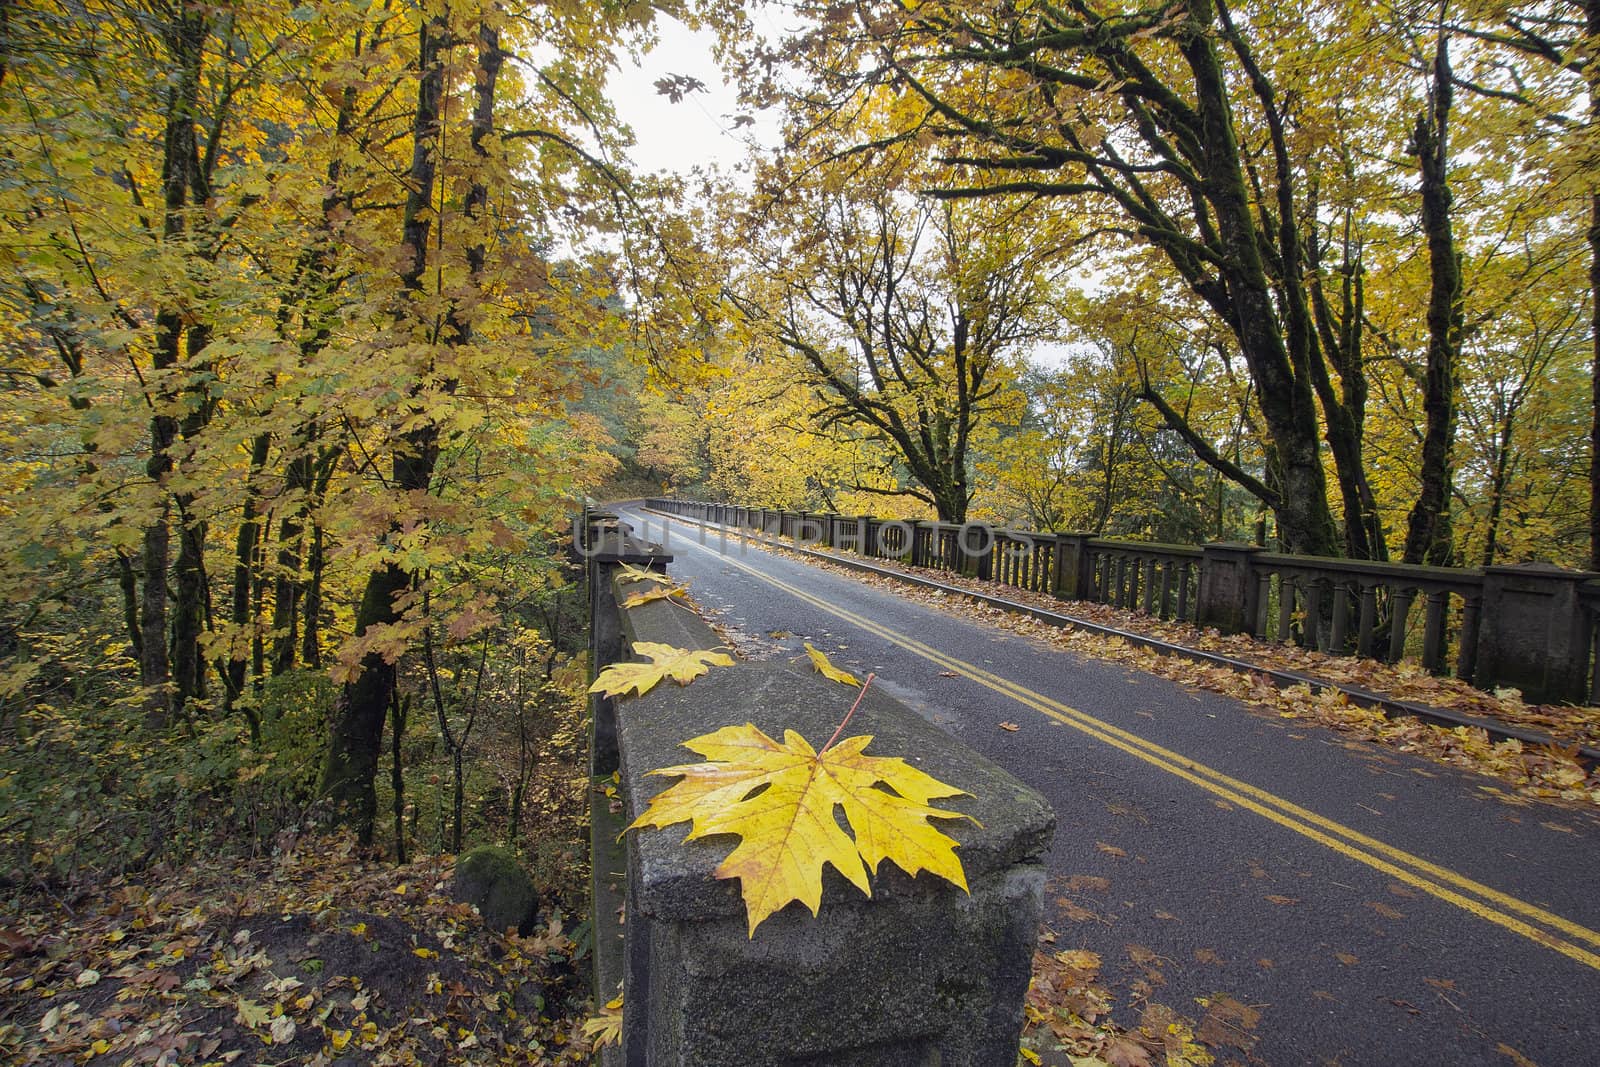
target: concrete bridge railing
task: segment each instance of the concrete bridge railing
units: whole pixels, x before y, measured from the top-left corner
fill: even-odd
[[[1040,533],[996,528],[980,523],[955,524],[805,512],[662,498],[645,503],[670,514],[953,573],[1070,600],[1090,601],[1327,652],[1396,661],[1411,654],[1435,674],[1450,671],[1481,688],[1516,687],[1531,702],[1600,703],[1600,577],[1537,563],[1477,568],[1446,568],[1277,554],[1252,545],[1232,543],[1185,546],[1119,541],[1077,533]]]
[[[1042,903],[1044,872],[1039,860],[1054,835],[1054,815],[1041,796],[893,699],[870,690],[851,723],[850,734],[872,734],[871,753],[899,757],[971,795],[939,803],[976,819],[945,822],[939,828],[957,839],[970,893],[925,874],[913,880],[886,862],[875,877],[869,899],[828,867],[819,917],[794,903],[767,919],[750,937],[737,884],[712,877],[733,838],[683,842],[688,825],[617,834],[670,780],[647,775],[650,770],[696,760],[680,743],[724,726],[751,722],[775,738],[792,728],[818,746],[833,733],[855,693],[794,662],[745,662],[712,671],[684,688],[665,681],[643,696],[620,701],[593,697],[593,772],[599,784],[618,774],[619,812],[595,789],[594,850],[598,997],[604,1002],[620,982],[624,990],[623,1046],[609,1052],[609,1062],[643,1065],[817,1067],[988,1067],[1015,1062]],[[636,587],[617,584],[622,564],[663,570],[671,556],[635,540],[612,519],[595,515],[575,540],[589,563],[595,671],[625,656],[633,641],[653,641],[694,649],[720,647],[720,638],[690,607],[662,599],[630,609],[619,606]]]

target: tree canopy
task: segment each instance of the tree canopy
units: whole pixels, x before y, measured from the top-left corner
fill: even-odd
[[[51,0],[4,10],[0,92],[0,426],[1,728],[37,739],[74,722],[261,751],[279,725],[268,694],[312,675],[333,687],[313,725],[322,803],[372,836],[384,745],[424,696],[451,752],[470,737],[468,675],[513,677],[530,634],[543,633],[550,676],[563,653],[559,530],[585,496],[688,488],[749,503],[991,521],[1167,540],[1251,538],[1291,551],[1420,563],[1600,562],[1600,366],[1594,293],[1600,283],[1597,4],[1272,4],[1219,0],[1147,5],[802,0],[783,9],[786,36],[764,40],[735,4],[660,9],[716,30],[749,107],[773,109],[783,133],[740,177],[634,174],[605,73],[650,40],[656,9],[637,4],[530,6],[504,0],[197,5],[170,0]],[[664,78],[663,92],[692,98],[695,77]]]

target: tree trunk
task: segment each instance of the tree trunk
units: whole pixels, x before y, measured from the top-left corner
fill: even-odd
[[[1222,254],[1219,270],[1226,280],[1232,329],[1258,389],[1261,410],[1272,442],[1273,466],[1266,481],[1279,492],[1275,510],[1280,540],[1288,553],[1335,556],[1339,548],[1320,451],[1317,410],[1305,344],[1294,350],[1287,346],[1262,257],[1262,237],[1255,224],[1229,108],[1227,85],[1213,38],[1214,10],[1200,1],[1190,7],[1186,27],[1178,43],[1194,75],[1198,117],[1204,148],[1201,160]]]
[[[361,675],[345,685],[338,703],[322,791],[333,801],[336,816],[353,825],[363,843],[370,843],[376,806],[375,779],[385,716],[395,696],[395,666],[371,652],[361,662]],[[437,173],[441,107],[444,96],[444,50],[449,40],[449,9],[422,25],[419,47],[420,78],[403,227],[403,244],[413,255],[401,279],[407,294],[421,293],[433,210],[431,204]],[[429,490],[440,447],[438,427],[430,421],[405,433],[396,450],[391,481],[394,492],[404,495],[423,495]],[[479,164],[487,157],[485,142],[493,132],[493,108],[498,72],[505,56],[499,49],[497,32],[487,25],[481,25],[470,145]],[[394,598],[411,587],[415,576],[390,563],[370,577],[356,622],[357,636],[374,626],[399,620]],[[472,340],[471,323],[454,303],[446,313],[451,329],[444,343],[463,346]],[[486,178],[475,174],[464,201],[467,218],[476,220],[487,202]],[[467,263],[474,282],[480,277],[487,252],[481,244],[468,249]],[[406,307],[397,313],[402,320],[412,312]]]
[[[309,455],[301,454],[291,458],[286,465],[284,480],[286,494],[291,500],[288,513],[280,520],[278,533],[277,574],[274,585],[272,630],[274,634],[271,671],[274,676],[293,670],[298,641],[299,615],[305,584],[300,572],[302,564],[302,543],[305,536],[304,519],[311,489],[311,461]],[[309,447],[303,442],[301,448]]]
[[[1491,483],[1490,506],[1486,522],[1487,530],[1480,566],[1488,567],[1494,563],[1497,548],[1498,530],[1504,510],[1505,493],[1510,477],[1510,460],[1513,432],[1512,418],[1508,413],[1500,428]]]
[[[391,783],[393,797],[392,810],[397,864],[405,864],[407,860],[405,827],[404,822],[404,782],[402,745],[408,715],[406,701],[394,693],[391,705],[391,740],[392,744]]]
[[[156,729],[164,728],[194,685],[193,665],[185,660],[175,693],[169,690],[175,672],[168,648],[168,573],[170,561],[172,503],[166,496],[166,485],[174,467],[172,449],[179,436],[178,392],[172,381],[184,352],[185,313],[170,305],[157,310],[152,358],[154,389],[147,474],[163,497],[156,515],[145,534],[143,548],[144,591],[141,600],[141,683],[148,689],[147,724]],[[199,150],[196,129],[203,49],[210,30],[204,15],[197,10],[182,9],[165,29],[165,42],[174,67],[172,83],[168,89],[163,147],[163,241],[176,242],[186,231],[185,212],[192,192],[199,184]],[[180,532],[180,555],[188,566],[193,566],[193,548],[186,557]]]
[[[175,594],[171,614],[172,636],[172,672],[175,685],[175,710],[181,711],[191,699],[203,697],[205,665],[200,652],[199,639],[206,627],[206,607],[209,591],[204,558],[208,523],[194,516],[195,493],[184,491],[174,496],[178,525],[179,551],[173,568]],[[210,399],[190,395],[189,411],[179,423],[180,436],[186,444],[195,441],[204,430],[215,407]],[[209,341],[209,331],[201,326],[189,326],[186,337],[186,362],[192,366],[196,356]]]
[[[1461,269],[1452,230],[1452,197],[1448,183],[1448,126],[1453,94],[1447,38],[1440,30],[1428,110],[1418,118],[1411,147],[1418,156],[1421,174],[1422,223],[1430,259],[1430,295],[1427,313],[1428,341],[1424,396],[1425,429],[1423,441],[1418,499],[1410,514],[1402,561],[1411,564],[1449,565],[1455,555],[1449,510],[1452,481],[1451,454],[1454,435],[1456,374],[1463,324]]]
[[[1591,430],[1590,501],[1589,515],[1591,547],[1590,570],[1600,570],[1600,191],[1591,196],[1591,212],[1588,240],[1590,253],[1591,349],[1591,403],[1593,415]],[[1591,123],[1600,129],[1600,84],[1591,87]],[[1600,4],[1590,4],[1590,38],[1600,40]]]
[[[334,820],[353,826],[362,844],[371,843],[376,809],[375,781],[385,719],[395,695],[396,665],[374,651],[362,657],[357,677],[345,683],[336,704],[321,792],[332,803]],[[441,104],[444,91],[443,50],[449,30],[447,11],[425,21],[419,31],[418,94],[413,123],[413,156],[407,175],[401,244],[411,256],[401,276],[406,294],[420,293],[432,216],[431,202],[436,182]],[[426,422],[397,441],[390,485],[396,494],[426,493],[437,456],[437,429]],[[361,636],[374,626],[391,624],[400,618],[394,599],[411,586],[411,574],[390,562],[369,576],[355,620],[355,635]],[[412,313],[410,307],[396,309],[401,322]]]
[[[1590,224],[1587,236],[1590,254],[1591,346],[1591,397],[1593,416],[1591,432],[1590,501],[1589,515],[1591,547],[1590,570],[1600,570],[1600,186],[1590,196]],[[1600,58],[1591,54],[1585,69],[1588,83],[1590,124],[1591,133],[1600,128]],[[1590,42],[1600,41],[1600,0],[1588,0],[1585,7],[1587,36]]]
[[[262,433],[253,438],[249,470],[246,476],[246,496],[241,524],[236,539],[231,604],[233,625],[243,633],[254,628],[255,590],[262,521],[261,504],[257,481],[258,472],[264,468],[270,445],[270,435]],[[246,661],[243,648],[234,650],[227,665],[227,698],[230,703],[243,693],[246,680]]]
[[[331,738],[320,791],[331,803],[334,820],[353,827],[363,845],[371,842],[376,811],[375,785],[385,718],[395,698],[396,667],[381,655],[371,653],[362,660],[360,674],[344,684],[334,709]],[[357,612],[355,633],[359,636],[372,626],[397,620],[393,599],[410,587],[410,574],[390,564],[370,576]]]
[[[307,558],[307,577],[304,589],[301,616],[301,645],[300,660],[305,667],[319,669],[322,665],[320,637],[321,629],[322,591],[325,559],[324,548],[324,532],[320,523],[313,523]]]

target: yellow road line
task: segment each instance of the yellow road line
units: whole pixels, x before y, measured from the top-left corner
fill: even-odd
[[[1600,933],[1392,846],[1057,701],[828,602],[707,546],[689,544],[815,607],[1022,704],[1321,845],[1599,971],[1600,955],[1548,932],[1554,929],[1576,940],[1600,947]]]

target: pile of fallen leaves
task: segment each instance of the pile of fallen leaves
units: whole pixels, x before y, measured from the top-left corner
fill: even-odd
[[[1553,745],[1532,746],[1513,739],[1494,742],[1483,728],[1439,725],[1411,717],[1388,718],[1382,711],[1353,704],[1342,691],[1299,685],[1279,689],[1263,674],[1157,652],[1119,637],[1047,623],[979,601],[882,578],[807,556],[806,560],[859,581],[893,585],[896,595],[1045,641],[1083,655],[1118,662],[1191,686],[1231,696],[1283,718],[1326,726],[1363,741],[1372,741],[1496,778],[1510,786],[1512,796],[1600,807],[1600,767],[1590,769],[1579,759],[1578,746],[1600,747],[1600,708],[1528,704],[1511,688],[1486,693],[1458,679],[1431,675],[1412,659],[1390,664],[1261,641],[1088,602],[1063,602],[1052,597],[930,569],[872,560],[875,566],[1079,618],[1094,625],[1234,659],[1261,669],[1297,673],[1334,686],[1343,685],[1396,700],[1455,711],[1552,736]]]
[[[1055,935],[1046,930],[1034,955],[1032,976],[1024,1004],[1025,1017],[1020,1062],[1055,1067],[1207,1067],[1218,1062],[1238,1063],[1254,1049],[1261,1010],[1224,993],[1198,999],[1199,1021],[1184,1016],[1167,1005],[1151,1001],[1148,994],[1165,982],[1160,973],[1164,960],[1146,948],[1128,945],[1129,957],[1146,975],[1132,986],[1136,1024],[1126,1028],[1113,1022],[1114,997],[1101,980],[1102,956],[1086,949],[1055,950]]]
[[[0,929],[0,1061],[50,1064],[409,1063],[544,1064],[586,1062],[591,1050],[580,1029],[588,1008],[578,948],[560,913],[546,913],[531,936],[487,930],[474,908],[451,899],[452,858],[431,857],[403,866],[368,861],[347,837],[284,838],[273,858],[212,862],[105,884],[91,905],[72,912],[51,901],[7,917]]]

